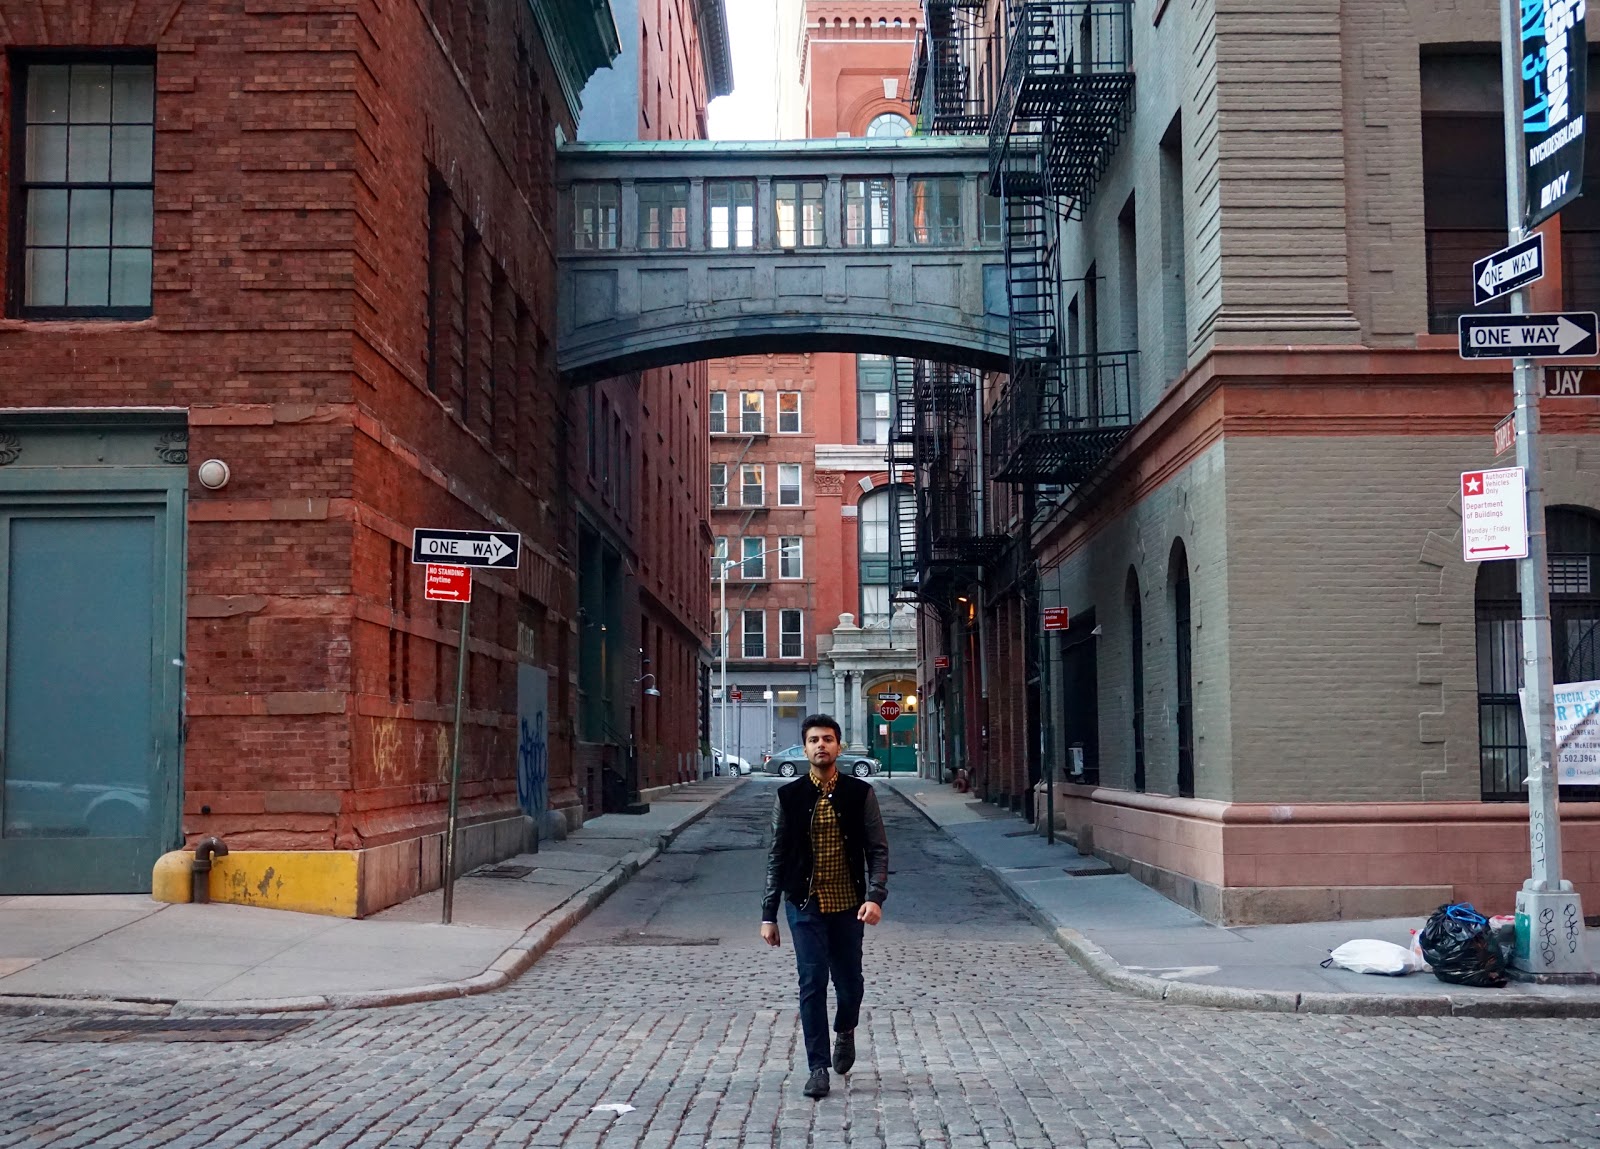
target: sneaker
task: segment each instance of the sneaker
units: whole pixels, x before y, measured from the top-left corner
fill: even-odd
[[[832,1062],[834,1071],[842,1075],[849,1073],[855,1062],[856,1056],[856,1049],[853,1031],[837,1033],[834,1046]]]
[[[827,1068],[821,1068],[811,1072],[803,1089],[803,1093],[808,1097],[819,1099],[828,1095],[830,1091],[830,1082]]]

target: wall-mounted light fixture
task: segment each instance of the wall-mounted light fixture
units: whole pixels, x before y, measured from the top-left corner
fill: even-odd
[[[217,459],[208,459],[200,464],[197,470],[196,476],[201,485],[209,490],[218,490],[225,486],[231,478],[231,469],[224,461]]]

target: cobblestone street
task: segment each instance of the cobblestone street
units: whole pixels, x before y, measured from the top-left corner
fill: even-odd
[[[893,868],[885,924],[868,934],[868,994],[857,1070],[821,1103],[804,1099],[790,947],[770,952],[757,939],[763,839],[774,783],[753,779],[687,833],[506,992],[386,1011],[310,1015],[310,1025],[270,1042],[220,1044],[28,1043],[72,1019],[0,1017],[0,1147],[526,1146],[575,1147],[977,1146],[1211,1149],[1218,1147],[1600,1145],[1600,1022],[1564,1020],[1402,1019],[1229,1013],[1127,999],[1089,979],[1013,906],[961,851],[893,793],[883,792]]]

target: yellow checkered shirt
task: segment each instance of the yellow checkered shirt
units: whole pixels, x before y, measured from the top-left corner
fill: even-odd
[[[814,865],[812,880],[812,889],[822,913],[853,911],[859,905],[857,893],[848,871],[839,824],[831,799],[838,777],[834,772],[825,783],[813,768],[809,777],[820,793],[813,812],[811,830]]]

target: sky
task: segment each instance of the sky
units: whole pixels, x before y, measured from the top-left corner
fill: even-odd
[[[735,84],[732,94],[713,101],[708,110],[710,136],[714,139],[769,139],[775,135],[776,107],[775,78],[776,37],[776,3],[772,0],[735,0],[726,4]]]

